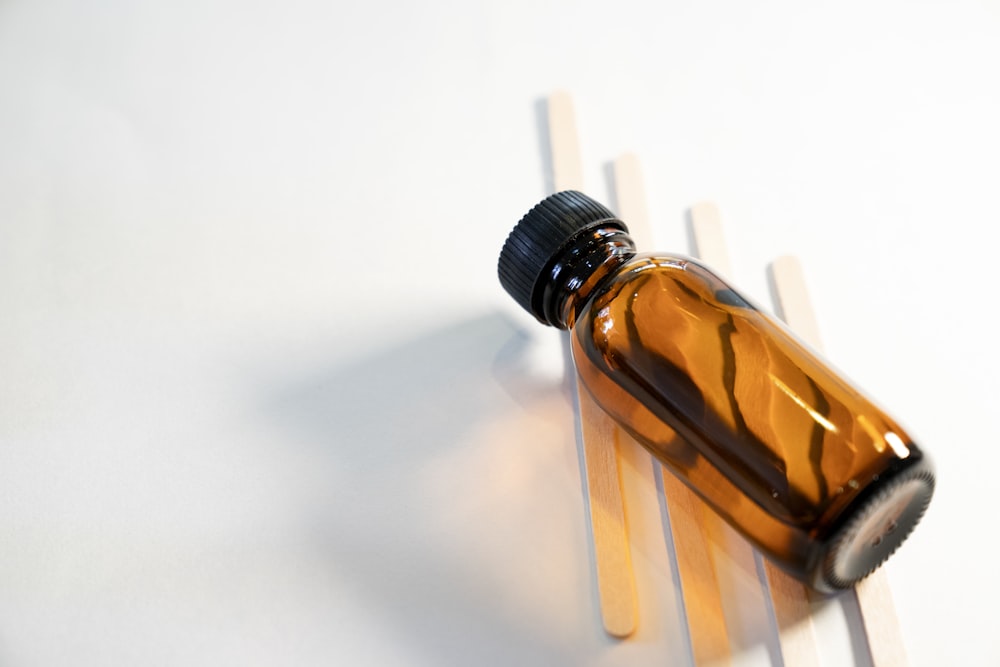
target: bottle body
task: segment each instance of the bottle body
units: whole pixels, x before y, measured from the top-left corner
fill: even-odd
[[[589,292],[580,291],[565,303],[574,360],[583,383],[599,405],[761,551],[789,573],[817,589],[827,591],[851,585],[883,561],[908,533],[929,501],[933,483],[930,462],[899,425],[818,358],[777,320],[754,306],[708,268],[687,257],[643,254],[617,258]],[[871,500],[892,484],[894,499],[879,498],[877,517]],[[898,494],[900,482],[908,493]]]

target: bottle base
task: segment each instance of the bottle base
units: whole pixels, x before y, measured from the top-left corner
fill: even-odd
[[[863,502],[832,538],[830,548],[824,560],[821,585],[816,587],[831,592],[852,587],[884,563],[905,540],[924,514],[934,492],[934,475],[927,469],[905,471],[889,479]]]

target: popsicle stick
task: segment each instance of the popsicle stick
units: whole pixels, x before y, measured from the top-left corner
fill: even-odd
[[[708,201],[693,205],[689,212],[694,255],[724,276],[730,275],[732,271],[727,248],[724,240],[719,212],[716,206]],[[731,529],[698,497],[684,487],[690,497],[690,501],[699,509],[701,530],[707,545],[711,543],[713,536],[717,539]],[[728,542],[727,547],[734,560],[746,563],[754,562],[755,557],[749,544],[742,540]],[[722,588],[717,571],[715,574],[719,613],[723,613],[722,596]],[[664,467],[665,488],[667,488],[666,477],[673,474]],[[676,482],[678,488],[682,483]]]
[[[884,568],[875,571],[856,585],[855,590],[869,649],[874,667],[901,667],[908,664],[907,654],[886,573]]]
[[[809,596],[805,586],[785,573],[766,559],[761,558],[768,583],[768,591],[777,628],[781,652],[784,664],[807,667],[820,665],[819,654],[812,620]]]
[[[616,211],[619,218],[627,223],[630,235],[640,250],[649,250],[653,248],[652,229],[648,211],[646,194],[639,159],[631,153],[624,153],[613,162],[613,176],[615,193]]]
[[[823,349],[814,311],[805,286],[803,270],[799,261],[792,256],[783,256],[771,263],[769,269],[777,303],[775,305],[778,314],[795,333],[808,344],[817,350]]]
[[[695,255],[725,277],[731,276],[732,271],[728,253],[723,236],[720,215],[717,206],[710,202],[702,202],[693,206],[690,210],[690,221]]]
[[[556,191],[583,189],[583,170],[575,115],[571,96],[566,92],[560,91],[552,94],[548,99],[548,119],[551,155],[553,168],[553,183]]]
[[[712,555],[710,536],[706,529],[706,522],[710,523],[715,517],[709,516],[703,502],[669,470],[662,468],[664,491],[687,625],[695,665],[727,665],[731,659],[731,649],[726,623],[721,591]],[[626,154],[614,161],[613,169],[618,215],[628,223],[630,233],[639,248],[650,248],[651,234],[644,184],[638,159],[634,155]]]
[[[793,579],[756,553],[755,557],[762,562],[766,576],[771,607],[778,631],[778,639],[784,664],[808,667],[819,665],[819,655],[810,614],[810,604],[807,590],[801,583]],[[725,276],[731,274],[732,270],[722,233],[721,217],[716,206],[708,201],[695,205],[690,212],[691,231],[697,255],[714,269]]]
[[[766,574],[771,605],[778,631],[778,638],[784,664],[807,667],[819,664],[818,650],[811,620],[809,598],[805,587],[765,559],[761,559]],[[708,201],[695,205],[690,212],[691,230],[696,254],[714,269],[724,275],[731,274],[731,266],[722,234],[721,217],[716,206]]]
[[[626,637],[633,633],[637,624],[637,614],[634,579],[618,470],[617,451],[619,428],[593,400],[585,388],[578,380],[577,388],[590,510],[597,563],[597,581],[604,627],[609,634],[616,637]]]
[[[709,539],[705,526],[706,510],[703,503],[670,471],[663,467],[662,475],[678,572],[681,585],[688,633],[695,665],[730,665],[732,653],[720,588]]]
[[[617,637],[626,637],[634,632],[638,623],[637,605],[618,464],[618,448],[619,429],[613,420],[595,404],[587,391],[576,382],[584,453],[584,463],[591,517],[597,582],[603,626],[608,634]],[[583,190],[582,167],[572,100],[568,93],[556,92],[548,100],[548,121],[555,191],[570,189]]]
[[[854,590],[874,667],[898,667],[908,664],[904,642],[884,568],[877,570],[859,583]],[[779,314],[803,340],[817,350],[823,349],[815,317],[805,286],[801,264],[793,257],[785,256],[774,261],[770,268]]]
[[[770,602],[778,632],[778,639],[784,664],[808,667],[819,665],[818,649],[810,616],[810,604],[806,588],[765,559],[761,558],[767,579]],[[701,202],[690,209],[691,232],[696,254],[712,268],[725,276],[731,275],[732,270],[722,232],[721,217],[717,207],[709,202]],[[664,476],[670,475],[669,471],[664,470]],[[811,310],[803,313],[811,316]]]

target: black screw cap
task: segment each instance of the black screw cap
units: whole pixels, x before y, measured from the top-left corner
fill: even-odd
[[[499,256],[498,273],[501,284],[520,306],[548,325],[541,308],[540,298],[547,275],[564,249],[580,234],[597,227],[614,227],[627,232],[627,227],[606,207],[580,192],[570,190],[556,193],[546,198],[529,211],[514,228],[508,237]]]

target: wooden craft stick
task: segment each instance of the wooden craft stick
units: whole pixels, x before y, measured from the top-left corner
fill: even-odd
[[[554,188],[556,192],[564,190],[583,190],[583,171],[575,115],[571,96],[566,92],[559,91],[552,94],[548,99],[548,120]]]
[[[855,590],[870,653],[874,667],[902,667],[908,664],[907,654],[886,573],[883,567],[877,570],[857,584]]]
[[[662,478],[681,589],[694,665],[730,665],[732,654],[720,587],[711,548],[711,542],[706,524],[707,509],[702,501],[678,478],[666,468],[662,468]]]
[[[693,206],[690,210],[690,222],[695,255],[725,277],[731,276],[732,271],[728,253],[722,232],[721,219],[718,209],[715,204],[708,202],[702,202]]]
[[[823,348],[813,308],[805,286],[801,264],[795,257],[783,256],[772,262],[769,268],[771,281],[774,287],[776,312],[793,331],[805,342],[818,351]]]
[[[877,570],[859,583],[854,590],[874,667],[899,667],[907,664],[906,650],[884,568]],[[793,257],[786,256],[774,261],[770,268],[772,282],[776,296],[779,315],[808,344],[818,351],[822,349],[815,317],[805,286],[801,264]]]
[[[578,380],[577,388],[590,510],[597,569],[597,581],[603,624],[608,634],[617,637],[627,637],[635,631],[637,624],[637,609],[634,580],[618,468],[617,449],[620,430],[612,419],[594,402],[586,388]]]
[[[586,389],[576,382],[584,453],[584,463],[591,517],[597,581],[603,626],[609,635],[626,638],[636,630],[638,619],[634,579],[625,518],[624,503],[619,474],[618,447],[619,428],[613,420],[595,404]],[[572,100],[568,93],[558,92],[548,98],[548,119],[554,186],[556,191],[570,189],[583,190],[581,160]]]
[[[768,582],[768,592],[778,632],[778,638],[784,664],[808,667],[819,666],[819,655],[810,614],[810,605],[808,593],[804,585],[790,577],[766,559],[761,558]],[[722,233],[721,217],[716,206],[708,201],[693,206],[690,212],[691,230],[696,254],[716,271],[726,276],[731,275],[731,266]],[[792,328],[801,324],[806,331],[815,332],[814,320],[805,321],[813,316],[807,300],[802,305],[803,289],[799,284],[790,291],[798,290],[794,323],[787,320]],[[670,472],[664,471],[665,477]]]
[[[690,211],[690,223],[694,254],[724,276],[731,274],[728,252],[723,239],[719,213],[714,204],[705,202],[694,205]],[[694,536],[689,528],[683,536],[674,535],[675,543],[680,539],[700,539],[705,545],[707,562],[711,563],[710,543],[712,534],[721,534],[722,520],[716,515],[691,491],[668,470],[663,468],[664,486],[668,499],[668,508],[672,499],[675,505],[691,505],[691,512],[697,512],[699,534]],[[711,576],[710,584],[706,582],[698,590],[698,594],[705,596],[711,603],[701,600],[701,605],[706,608],[700,612],[706,617],[700,622],[707,627],[713,624],[717,627],[716,634],[721,634],[726,632],[721,586],[713,564],[711,573],[704,572],[705,566],[700,570],[694,564],[690,578]],[[695,641],[694,622],[689,611],[688,620],[693,646]],[[707,664],[700,660],[696,650],[695,664]],[[671,525],[675,518],[681,512],[671,512]],[[682,563],[678,554],[678,567]],[[677,501],[684,497],[683,504]],[[728,635],[726,647],[728,652]]]
[[[707,523],[715,519],[697,496],[669,470],[662,468],[664,491],[686,619],[693,658],[696,665],[723,665],[731,662],[731,650],[722,600],[722,594],[713,560]],[[651,247],[651,228],[646,202],[646,195],[639,162],[634,155],[626,154],[615,161],[613,170],[618,214],[628,224],[630,232],[640,249]]]
[[[633,153],[625,153],[613,162],[613,175],[615,195],[616,211],[619,218],[627,223],[630,235],[640,251],[653,250],[652,228],[647,207],[647,200],[639,159]]]
[[[764,558],[761,558],[768,583],[768,590],[777,630],[783,662],[787,665],[810,667],[819,665],[819,654],[815,636],[808,593],[804,585],[791,577]]]

